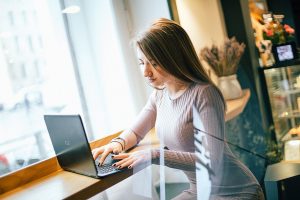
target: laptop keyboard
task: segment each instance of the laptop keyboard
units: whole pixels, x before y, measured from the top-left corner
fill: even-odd
[[[101,156],[96,159],[95,163],[97,168],[98,174],[100,176],[104,176],[115,173],[119,171],[121,171],[121,169],[118,169],[112,166],[112,164],[113,164],[119,160],[113,160],[111,156],[114,154],[109,154],[105,160],[103,164],[104,165],[98,166],[99,162],[99,160]]]
[[[102,165],[104,166],[97,166],[98,172],[99,174],[104,175],[112,174],[112,173],[120,171],[120,170],[114,167],[107,165],[108,166]]]

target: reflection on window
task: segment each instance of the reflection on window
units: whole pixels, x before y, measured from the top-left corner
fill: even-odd
[[[81,113],[80,102],[77,92],[76,84],[70,57],[61,20],[61,15],[54,17],[54,15],[60,14],[59,1],[35,0],[20,1],[16,0],[0,0],[0,5],[2,14],[0,17],[0,139],[0,176],[12,171],[47,158],[54,154],[46,128],[44,124],[43,117],[44,113],[58,113],[62,112],[67,108],[71,108],[71,112]]]
[[[14,42],[15,50],[14,48],[15,52],[20,52],[19,41],[19,37],[15,36],[14,38]],[[5,48],[4,50],[6,50]]]
[[[12,27],[14,24],[14,20],[13,13],[14,12],[10,11],[7,13],[8,19],[8,21]]]

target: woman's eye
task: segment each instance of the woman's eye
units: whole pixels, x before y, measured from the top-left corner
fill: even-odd
[[[155,63],[150,64],[154,67],[157,67],[157,64]]]

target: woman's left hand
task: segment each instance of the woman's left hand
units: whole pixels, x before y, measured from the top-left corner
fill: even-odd
[[[115,160],[121,160],[113,164],[113,166],[119,169],[121,169],[127,167],[130,169],[138,165],[142,164],[146,164],[147,162],[151,163],[152,156],[151,151],[152,150],[140,150],[142,151],[138,151],[131,153],[121,153],[117,155],[114,155],[113,158]]]

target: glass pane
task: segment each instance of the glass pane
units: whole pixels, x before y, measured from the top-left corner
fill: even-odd
[[[0,6],[1,10],[0,15],[0,175],[16,170],[25,166],[47,158],[54,155],[49,137],[44,123],[43,116],[46,113],[59,113],[68,111],[72,112],[81,113],[80,102],[67,43],[63,26],[62,16],[58,1],[36,0],[0,0]]]
[[[264,71],[267,85],[269,98],[272,110],[272,116],[273,116],[276,135],[278,141],[287,139],[286,133],[290,131],[290,129],[299,127],[299,117],[300,119],[298,100],[300,91],[298,82],[300,71],[298,66],[291,66],[289,67],[284,67],[273,69],[267,69]]]
[[[270,102],[276,137],[280,152],[283,152],[283,156],[281,159],[288,160],[299,160],[300,157],[298,149],[299,148],[300,120],[300,70],[299,65],[294,65],[290,66],[286,66],[272,69],[265,69],[264,71],[268,92]]]

